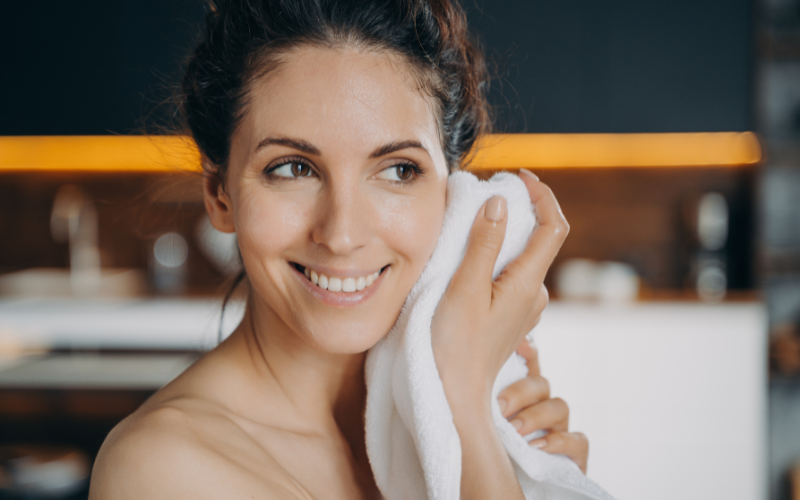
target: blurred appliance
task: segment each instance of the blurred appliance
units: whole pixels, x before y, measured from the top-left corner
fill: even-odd
[[[70,268],[66,270],[58,268],[32,268],[7,274],[0,276],[0,295],[18,297],[61,297],[128,297],[140,295],[144,288],[144,280],[139,271],[134,269],[114,268],[101,269],[101,255],[98,243],[98,216],[94,205],[84,189],[67,183],[59,188],[54,200],[50,220],[51,237],[58,243],[68,243]]]
[[[55,198],[51,215],[51,233],[54,240],[61,243],[69,242],[70,260],[70,285],[76,294],[89,294],[96,293],[100,287],[100,271],[101,265],[98,244],[98,224],[97,213],[94,206],[84,192],[79,187],[72,185],[64,185],[59,188]]]
[[[690,263],[687,284],[695,289],[700,299],[709,302],[721,301],[725,297],[728,285],[726,245],[729,231],[729,211],[727,201],[721,193],[709,192],[690,200],[686,208],[687,237]]]

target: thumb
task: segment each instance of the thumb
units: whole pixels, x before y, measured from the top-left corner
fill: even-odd
[[[463,260],[453,278],[450,286],[459,291],[478,291],[491,294],[493,269],[503,243],[507,224],[507,207],[506,200],[502,196],[496,195],[486,201],[477,214],[470,233],[467,249]]]

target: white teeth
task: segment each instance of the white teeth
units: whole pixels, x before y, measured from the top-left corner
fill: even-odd
[[[306,267],[304,271],[305,276],[314,284],[324,289],[334,292],[343,292],[350,293],[363,290],[367,287],[371,286],[377,279],[381,273],[380,271],[364,276],[343,278],[333,277],[329,277],[323,274],[317,272]]]
[[[356,280],[353,278],[345,278],[342,282],[342,291],[347,292],[352,292],[356,291]]]
[[[334,277],[330,277],[328,281],[328,290],[334,292],[338,292],[342,290],[342,281],[340,278]]]

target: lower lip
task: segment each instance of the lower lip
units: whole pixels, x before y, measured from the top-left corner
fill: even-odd
[[[380,273],[379,277],[369,286],[360,291],[352,292],[331,292],[316,285],[306,278],[304,274],[297,270],[293,265],[288,264],[298,278],[312,295],[324,303],[331,306],[341,308],[350,308],[355,307],[365,302],[375,294],[384,277],[391,268],[390,266]]]

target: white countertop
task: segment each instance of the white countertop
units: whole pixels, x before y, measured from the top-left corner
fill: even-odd
[[[760,303],[726,303],[715,305],[684,302],[637,303],[625,306],[556,302],[549,306],[535,332],[543,374],[550,380],[553,397],[563,397],[571,407],[571,429],[586,432],[591,444],[589,475],[619,500],[703,500],[717,498],[749,500],[766,498],[767,324],[765,309]],[[158,299],[131,301],[30,300],[20,301],[0,300],[0,351],[25,347],[57,347],[79,349],[206,349],[216,345],[220,301],[193,299]],[[23,383],[33,388],[60,378],[66,387],[107,383],[107,387],[155,387],[168,381],[193,361],[188,357],[136,358],[68,354],[41,358],[32,363],[0,369],[0,387]],[[230,332],[241,318],[242,304],[237,302],[226,315],[225,330]]]
[[[44,299],[0,300],[0,345],[35,348],[90,349],[152,349],[203,350],[216,346],[220,321],[221,300],[209,299],[159,299],[96,300],[76,299]],[[243,302],[231,301],[226,310],[223,330],[228,335],[240,321],[243,311]]]

